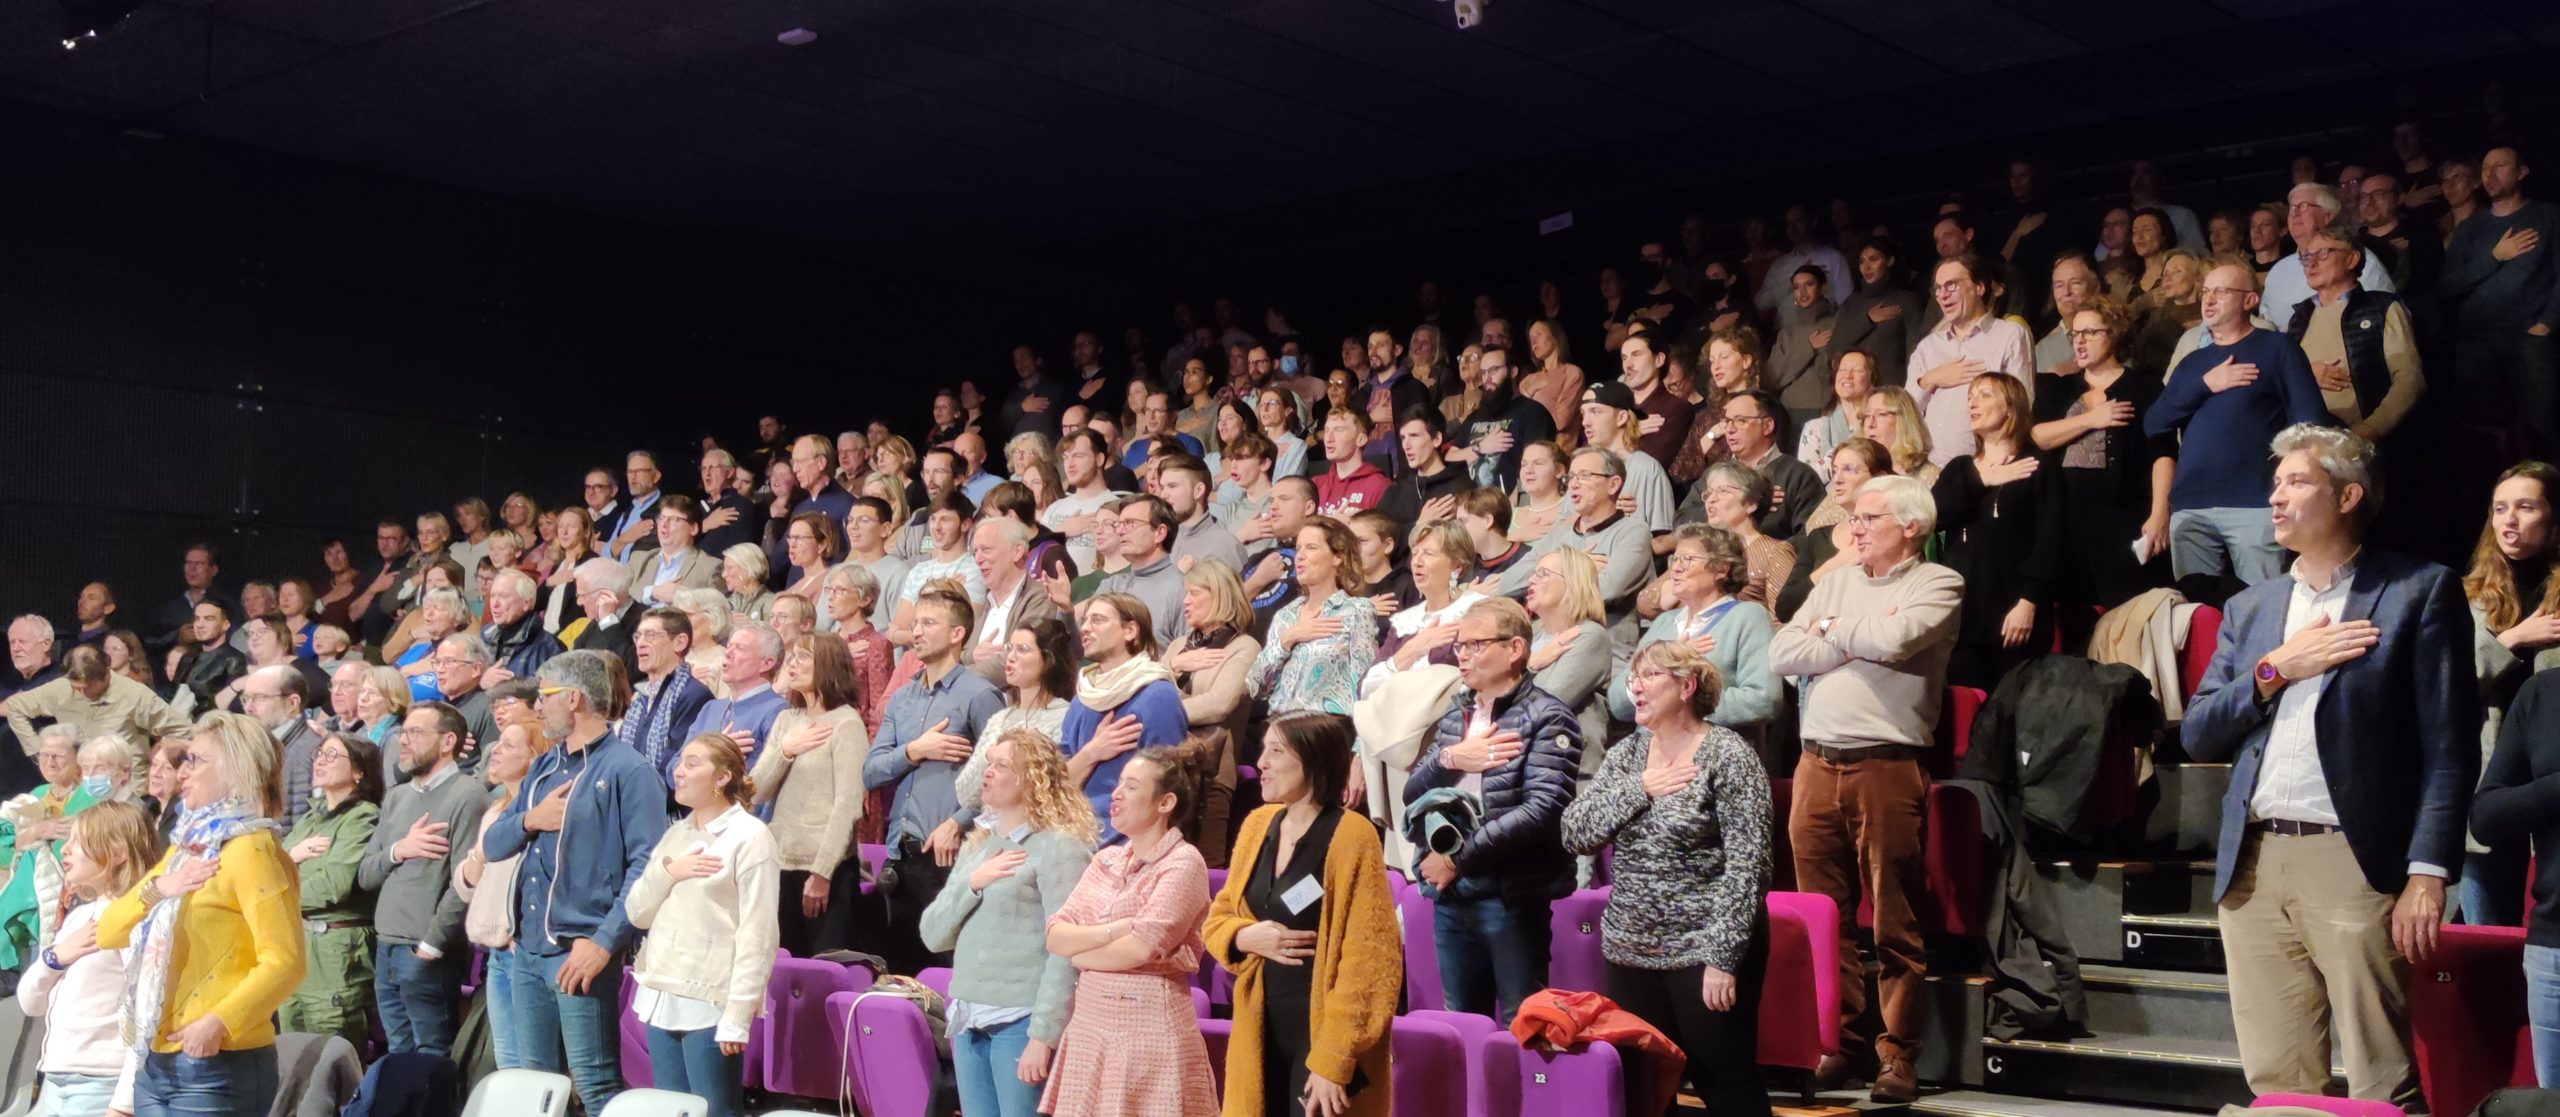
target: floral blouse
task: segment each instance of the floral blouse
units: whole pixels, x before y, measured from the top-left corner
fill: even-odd
[[[1378,641],[1375,608],[1369,600],[1337,590],[1320,604],[1318,616],[1340,619],[1343,631],[1283,650],[1279,637],[1297,624],[1308,601],[1303,597],[1279,608],[1268,630],[1270,637],[1255,660],[1248,681],[1249,693],[1266,699],[1270,714],[1309,711],[1349,716],[1364,675],[1376,660]]]

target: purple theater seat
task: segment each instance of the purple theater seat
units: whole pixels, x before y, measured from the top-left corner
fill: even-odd
[[[2258,1096],[2251,1104],[2252,1109],[2282,1106],[2307,1108],[2341,1117],[2402,1117],[2402,1111],[2399,1107],[2380,1101],[2288,1093]]]
[[[1611,891],[1606,887],[1580,889],[1552,905],[1549,987],[1569,991],[1604,992],[1605,964],[1601,949],[1601,920]]]
[[[752,1042],[747,1056],[751,1083],[771,1091],[801,1097],[824,1098],[839,1095],[838,1071],[842,1062],[841,1025],[831,1025],[828,997],[840,993],[858,993],[872,984],[871,971],[827,961],[788,958],[777,958],[767,989],[766,1012],[760,1045]]]
[[[1391,1021],[1392,1111],[1402,1117],[1468,1117],[1469,1081],[1466,1037],[1448,1022],[1407,1016]]]
[[[1205,990],[1206,1003],[1212,1005],[1228,1005],[1232,1003],[1233,977],[1204,952],[1200,971],[1194,980],[1195,990]],[[1208,873],[1211,892],[1214,896],[1223,889],[1227,876],[1226,869],[1209,869]],[[1205,1010],[1198,1014],[1205,1018],[1209,1013]]]
[[[1225,1086],[1226,1057],[1232,1034],[1232,1020],[1219,1018],[1203,1018],[1198,1021],[1216,1086],[1223,1099]]]
[[[1453,1029],[1461,1037],[1468,1087],[1464,1096],[1466,1117],[1513,1117],[1520,1107],[1519,1047],[1492,1017],[1475,1014],[1423,1009],[1398,1019],[1439,1023]],[[1500,1042],[1487,1044],[1486,1037],[1499,1037]]]
[[[948,999],[949,985],[953,970],[946,967],[929,967],[915,975],[918,981]]]
[[[860,894],[867,899],[875,894],[875,883],[886,862],[888,853],[886,846],[882,844],[864,843],[858,845],[859,854],[867,870],[859,887]]]
[[[633,970],[626,966],[620,994],[620,1015],[618,1019],[618,1036],[622,1073],[627,1085],[637,1088],[651,1088],[654,1084],[654,1077],[647,1051],[644,1027],[631,1007],[638,987]]]
[[[1523,1048],[1505,1031],[1478,1038],[1479,1047],[1488,1051],[1505,1045],[1517,1053],[1518,1064],[1514,1081],[1519,1095],[1517,1117],[1627,1117],[1623,1073],[1617,1048],[1605,1043],[1589,1043],[1569,1052],[1551,1053]]]
[[[934,1038],[925,1014],[906,998],[886,994],[867,996],[851,994],[852,1054],[848,1062],[858,1112],[867,1117],[928,1117],[940,1063]]]
[[[1757,1063],[1812,1071],[1823,1056],[1839,1050],[1839,977],[1837,907],[1829,897],[1809,893],[1771,892],[1765,897],[1770,929],[1770,949],[1759,1010]]]
[[[1434,903],[1422,896],[1418,887],[1395,875],[1390,875],[1390,891],[1396,907],[1402,934],[1407,1010],[1439,1010],[1445,1004],[1433,935]]]

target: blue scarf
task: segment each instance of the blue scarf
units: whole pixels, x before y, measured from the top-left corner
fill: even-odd
[[[138,886],[151,906],[132,938],[134,963],[126,970],[127,1003],[135,1007],[124,1020],[124,1037],[139,1056],[148,1057],[158,1033],[171,972],[176,926],[187,897],[167,898],[158,895],[154,875]],[[172,852],[161,873],[176,869],[188,857],[220,858],[222,847],[233,839],[260,830],[275,832],[278,824],[235,795],[183,813],[172,837]]]

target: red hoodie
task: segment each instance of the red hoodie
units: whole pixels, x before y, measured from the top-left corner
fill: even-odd
[[[1667,1113],[1685,1070],[1685,1053],[1663,1033],[1601,994],[1550,989],[1537,992],[1522,1004],[1509,1030],[1523,1046],[1561,1050],[1596,1041],[1617,1047],[1621,1053],[1630,1113]]]
[[[1347,519],[1351,514],[1380,507],[1389,487],[1389,479],[1363,459],[1347,478],[1330,465],[1313,479],[1320,515]]]

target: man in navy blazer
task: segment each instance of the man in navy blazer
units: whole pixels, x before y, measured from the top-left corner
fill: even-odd
[[[2363,532],[2378,504],[2371,443],[2343,430],[2297,424],[2275,437],[2276,473],[2270,500],[2275,539],[2298,556],[2288,576],[2261,581],[2230,600],[2216,653],[2182,726],[2185,749],[2196,761],[2231,761],[2233,777],[2224,801],[2215,888],[2240,1054],[2253,1093],[2320,1093],[2330,1080],[2329,1033],[2337,1031],[2352,1096],[2404,1105],[2420,1100],[2404,1012],[2408,967],[2433,953],[2448,881],[2461,863],[2480,718],[2469,654],[2471,624],[2457,574],[2441,566],[2361,547]]]

